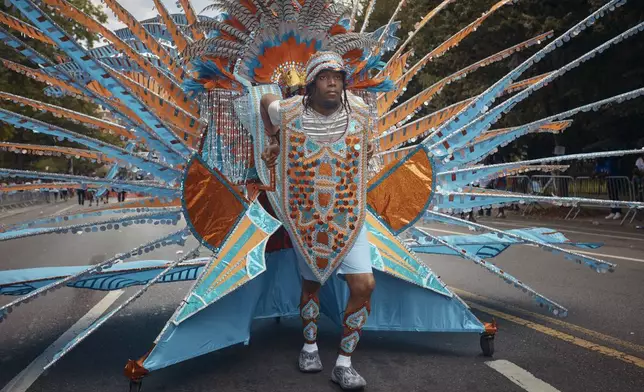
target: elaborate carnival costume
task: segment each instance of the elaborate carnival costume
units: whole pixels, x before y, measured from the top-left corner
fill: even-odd
[[[1,97],[117,134],[127,141],[125,149],[0,108],[0,121],[74,142],[88,149],[3,143],[3,149],[84,157],[113,165],[105,179],[0,168],[0,176],[52,180],[47,184],[2,186],[3,193],[29,189],[92,188],[100,193],[109,188],[147,196],[73,214],[47,217],[2,227],[0,241],[52,233],[94,233],[136,224],[177,224],[183,216],[187,227],[91,266],[0,271],[0,293],[18,297],[0,308],[2,320],[20,304],[63,286],[101,290],[143,285],[134,295],[95,322],[53,358],[50,366],[154,284],[192,280],[196,281],[145,356],[126,365],[126,375],[136,381],[149,372],[237,343],[248,342],[252,319],[302,315],[307,326],[318,317],[318,302],[300,303],[298,258],[295,248],[318,279],[325,282],[320,291],[319,311],[338,324],[355,329],[370,315],[362,330],[428,331],[462,331],[482,334],[483,351],[491,355],[494,326],[480,322],[415,254],[455,255],[467,259],[525,292],[553,313],[565,317],[567,310],[488,261],[512,244],[533,244],[604,273],[615,265],[557,245],[595,246],[587,243],[572,243],[559,233],[539,228],[503,231],[457,218],[449,214],[495,205],[537,201],[571,205],[619,205],[632,211],[644,207],[642,203],[539,196],[473,187],[478,183],[528,170],[561,170],[563,161],[641,153],[629,150],[564,156],[492,165],[477,164],[499,147],[527,133],[564,131],[574,114],[640,96],[642,88],[514,128],[489,130],[494,123],[520,101],[594,55],[644,29],[640,23],[561,68],[543,75],[518,81],[519,76],[555,48],[564,45],[599,18],[623,4],[625,0],[611,0],[550,43],[551,31],[469,65],[394,107],[410,80],[432,59],[446,53],[512,0],[503,0],[408,68],[411,52],[404,50],[416,32],[454,0],[446,0],[424,17],[401,45],[395,35],[398,25],[393,21],[405,2],[400,2],[388,24],[370,33],[354,32],[357,1],[351,9],[325,0],[219,0],[214,6],[226,12],[216,19],[196,16],[187,0],[180,0],[186,14],[170,15],[159,0],[153,0],[161,16],[139,22],[114,0],[105,2],[128,27],[113,33],[63,0],[43,0],[39,2],[101,34],[111,44],[87,50],[67,34],[33,0],[9,0],[32,24],[1,14],[0,21],[12,29],[62,50],[67,61],[57,65],[2,28],[0,39],[40,68],[36,70],[3,60],[6,67],[50,84],[45,91],[54,97],[67,94],[99,104],[119,120],[118,124],[3,92]],[[292,94],[306,78],[305,63],[316,53],[328,49],[342,55],[347,71],[347,88],[367,102],[363,109],[357,101],[354,127],[338,145],[324,146],[301,135],[300,106],[287,98],[281,110],[281,128],[290,135],[282,141],[277,171],[273,174],[259,157],[267,144],[258,104],[263,93]],[[411,121],[418,110],[447,84],[520,49],[539,44],[546,46],[479,95]],[[354,317],[343,314],[348,293],[346,285],[333,272],[364,226],[376,284],[369,308]],[[182,244],[191,233],[202,245],[174,261],[127,260],[169,244]],[[439,237],[413,226],[419,219],[474,228],[487,234]],[[155,180],[115,181],[119,167],[139,168]],[[340,160],[332,153],[361,156],[369,137],[378,151],[368,167],[365,158]],[[158,153],[162,159],[153,160],[132,152],[136,145]],[[358,335],[348,332],[347,347],[357,342]],[[73,221],[98,216],[106,219],[87,223]],[[366,134],[364,120],[377,115]],[[371,1],[365,11],[367,22],[375,1]],[[339,188],[323,183],[334,176]],[[381,55],[396,50],[385,64]],[[495,105],[498,97],[517,93]],[[306,332],[312,342],[315,327]]]
[[[305,106],[305,102],[316,98],[297,95],[286,100],[272,102],[268,108],[271,122],[280,128],[281,154],[278,176],[281,187],[272,201],[281,207],[282,219],[295,246],[300,272],[304,280],[323,284],[334,271],[343,275],[372,274],[371,254],[364,224],[366,199],[368,141],[375,118],[365,103],[351,93],[346,93],[344,97],[334,102],[338,105],[328,117],[324,117],[312,108]],[[350,357],[358,344],[361,332],[370,312],[370,291],[354,309],[348,303],[343,319],[343,334],[340,346],[340,355],[331,376],[344,387],[362,387],[366,383],[351,367]],[[319,299],[316,291],[304,288],[300,308],[304,328],[305,344],[300,355],[300,369],[306,372],[323,370],[317,350],[317,319],[319,315]],[[313,91],[317,76],[326,70],[334,73],[321,75],[330,80],[331,85],[344,87],[346,72],[342,56],[332,52],[317,52],[307,61],[305,82],[307,89]]]

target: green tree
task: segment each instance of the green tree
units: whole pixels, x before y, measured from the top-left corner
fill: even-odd
[[[47,96],[43,90],[48,86],[0,66],[0,90],[9,93],[60,106],[90,115],[96,115],[97,105],[68,96],[59,98]],[[49,172],[67,172],[70,164],[69,158],[61,157],[40,157],[4,152],[0,152],[0,167],[4,167],[36,170],[49,166]],[[63,118],[58,118],[50,114],[13,104],[4,100],[0,104],[5,109],[80,133],[120,145],[119,138],[104,134],[97,130],[90,129]],[[34,133],[24,129],[17,129],[0,121],[0,140],[21,143],[80,147],[75,143],[62,141],[50,136]],[[75,21],[64,18],[52,12],[48,12],[54,21],[77,40],[91,49],[98,41],[98,36],[92,33]],[[52,46],[27,37],[23,37],[15,31],[10,31],[17,37],[40,53],[53,60],[65,57],[63,53]],[[98,5],[93,4],[90,0],[67,0],[79,9],[102,23],[107,22],[107,16]],[[35,67],[23,56],[1,43],[2,58],[30,67]],[[76,160],[73,165],[76,173],[89,173],[95,170],[99,165],[84,161]],[[17,10],[0,3],[1,10],[29,23]]]
[[[522,0],[515,5],[503,7],[488,19],[482,26],[444,56],[433,61],[415,78],[402,98],[408,98],[444,77],[485,57],[551,29],[557,37],[605,3],[605,0],[570,0],[566,1]],[[644,35],[640,33],[597,56],[542,89],[517,106],[493,127],[498,128],[523,124],[588,103],[639,88],[644,77]],[[644,136],[641,125],[644,119],[644,107],[640,98],[594,112],[574,116],[573,126],[560,135],[540,134],[523,137],[499,152],[505,159],[532,158],[552,155],[555,145],[565,146],[567,153],[637,147]],[[644,4],[640,2],[630,2],[610,13],[563,47],[549,54],[521,78],[526,78],[557,69],[602,43],[644,20]],[[412,64],[453,34],[470,23],[493,5],[497,0],[458,0],[439,13],[411,42],[416,54],[412,60]],[[536,51],[537,46],[515,54],[505,60],[478,70],[465,78],[446,87],[420,115],[425,114],[480,93]],[[411,28],[430,10],[442,1],[436,0],[419,0],[408,3],[397,18],[403,25],[398,37],[406,37]],[[386,24],[399,0],[378,0],[369,25],[369,31]],[[631,158],[625,158],[622,167],[629,168]]]

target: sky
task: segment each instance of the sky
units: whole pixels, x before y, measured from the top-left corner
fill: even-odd
[[[154,17],[158,14],[154,7],[154,2],[151,0],[120,0],[119,3],[129,11],[138,20]],[[125,27],[124,23],[119,22],[107,5],[102,5],[100,0],[91,0],[93,4],[101,5],[108,16],[108,21],[105,25],[112,30],[113,30]],[[196,13],[200,13],[204,8],[213,2],[210,0],[190,0],[191,3]],[[170,13],[183,12],[175,5],[179,3],[174,0],[161,0]]]

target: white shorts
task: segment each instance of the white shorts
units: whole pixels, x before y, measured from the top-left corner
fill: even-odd
[[[352,248],[346,255],[340,266],[336,269],[335,273],[342,275],[372,273],[372,269],[370,257],[370,246],[367,237],[367,228],[365,223],[362,228],[356,239]],[[308,265],[297,249],[295,249],[298,261],[298,268],[303,279],[318,282],[319,280]]]

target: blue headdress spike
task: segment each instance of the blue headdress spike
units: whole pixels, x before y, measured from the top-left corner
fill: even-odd
[[[634,35],[643,30],[644,21],[573,61],[556,71],[551,73],[543,79],[529,87],[520,93],[487,112],[489,107],[508,85],[530,67],[546,53],[553,50],[565,40],[571,38],[566,33],[553,41],[524,63],[494,85],[448,121],[439,127],[440,131],[447,136],[440,141],[431,145],[430,150],[446,142],[451,142],[450,144],[467,142],[488,128],[505,113],[509,112],[516,104],[526,98],[533,92],[541,88],[580,64],[592,58],[599,52]],[[462,134],[462,130],[467,128],[468,132],[461,138],[457,136]],[[485,113],[477,117],[478,113]]]
[[[61,140],[65,139],[79,143],[95,150],[99,151],[112,158],[123,162],[129,165],[134,165],[152,173],[165,181],[173,182],[182,174],[177,170],[163,163],[151,161],[129,152],[121,148],[59,127],[0,108],[0,121],[10,124],[18,128],[23,128],[28,130],[58,137]]]
[[[181,209],[177,207],[173,208],[165,208],[159,208],[151,209],[147,212],[95,222],[65,226],[53,227],[17,229],[0,233],[0,241],[4,241],[46,234],[65,234],[70,233],[77,234],[105,232],[107,230],[118,230],[121,226],[126,227],[135,224],[152,224],[156,225],[161,224],[168,225],[172,224],[176,225],[181,216]]]
[[[557,206],[572,207],[583,205],[636,209],[644,209],[644,203],[638,202],[618,201],[573,197],[558,197],[531,195],[499,191],[494,191],[493,194],[479,188],[468,187],[460,191],[445,191],[438,189],[435,194],[436,196],[431,206],[432,211],[448,211],[469,212],[476,208],[485,208],[518,203],[523,204],[533,202],[538,202],[549,203]]]
[[[107,180],[102,178],[73,175],[54,173],[0,168],[0,177],[19,178],[31,178],[44,180],[67,181],[75,183],[99,185],[127,191],[141,193],[171,200],[179,197],[181,190],[173,187],[149,183],[145,183],[132,181],[112,180]]]
[[[11,0],[12,4],[37,27],[44,31],[50,32],[49,36],[59,48],[95,80],[97,81],[115,97],[134,110],[137,115],[159,140],[170,149],[187,159],[192,153],[190,149],[178,140],[172,131],[165,126],[163,121],[151,111],[137,109],[145,107],[139,99],[125,86],[119,81],[112,77],[104,77],[110,74],[111,68],[104,64],[92,58],[86,50],[55,23],[49,16],[30,0]]]
[[[475,255],[471,254],[466,250],[453,245],[439,237],[430,234],[418,228],[417,230],[436,243],[440,244],[458,253],[461,257],[471,261],[502,279],[507,283],[511,284],[527,293],[532,297],[539,306],[545,306],[555,315],[563,317],[567,314],[568,310],[564,307],[540,294],[530,287],[505,271]]]
[[[573,251],[561,248],[557,246],[548,243],[537,237],[531,237],[497,229],[477,223],[472,222],[433,211],[427,211],[427,215],[435,215],[447,220],[458,221],[472,228],[496,234],[500,238],[507,237],[525,243],[536,245],[540,248],[548,250],[555,253],[562,253],[578,263],[583,263],[592,269],[599,273],[614,272],[616,265],[602,260]]]
[[[139,298],[154,284],[160,280],[174,268],[182,262],[194,257],[196,253],[198,253],[199,246],[197,246],[181,257],[180,257],[168,265],[168,267],[163,270],[147,282],[143,287],[121,304],[97,320],[90,326],[79,334],[69,342],[59,351],[55,355],[49,363],[43,368],[46,370],[52,366],[95,331],[103,325],[107,321],[119,312]]]
[[[0,226],[0,233],[4,233],[12,231],[36,227],[49,224],[65,222],[65,223],[77,220],[104,216],[125,214],[149,212],[154,211],[159,207],[149,207],[143,206],[139,207],[117,208],[113,206],[108,208],[104,208],[77,213],[61,214],[25,221],[9,225]],[[146,201],[151,199],[146,199],[141,201],[142,205]]]

